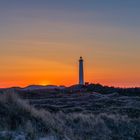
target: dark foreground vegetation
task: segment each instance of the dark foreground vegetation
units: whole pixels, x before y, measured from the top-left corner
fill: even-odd
[[[100,93],[83,91],[74,93],[57,93],[53,91],[53,93],[49,92],[44,93],[35,91],[30,91],[14,93],[11,90],[3,94],[0,95],[0,140],[140,140],[140,97],[138,94],[133,96],[125,95],[120,95],[119,93],[103,94]]]

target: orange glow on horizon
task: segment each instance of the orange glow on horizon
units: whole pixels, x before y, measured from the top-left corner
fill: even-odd
[[[38,79],[34,78],[34,79],[23,80],[19,81],[21,80],[16,80],[16,79],[12,81],[2,82],[0,84],[0,88],[17,87],[25,87],[31,85],[44,85],[42,86],[50,85],[54,85],[61,86],[59,85],[70,86],[76,84],[78,84],[78,77],[75,81],[75,78],[70,78],[66,80],[61,77],[60,77],[56,79],[51,78],[51,80],[44,80],[43,78]],[[131,81],[125,82],[125,79],[124,81],[120,80],[113,80],[109,79],[111,80],[95,79],[93,82],[89,76],[89,80],[86,80],[86,82],[97,84],[97,83],[107,86],[121,87],[125,88],[130,87],[139,87],[139,83],[138,83],[135,81]]]
[[[49,61],[39,60],[37,59],[33,60],[31,59],[30,61],[26,59],[18,61],[18,59],[15,59],[15,65],[18,67],[12,67],[11,63],[6,69],[2,69],[0,75],[1,76],[0,83],[0,88],[13,87],[17,86],[24,87],[28,86],[29,85],[58,85],[70,86],[76,84],[78,84],[78,59],[75,60],[75,62],[73,58],[74,63],[66,64],[68,63],[62,63],[54,61]],[[126,73],[125,70],[119,69],[119,68],[115,70],[104,66],[104,70],[100,65],[99,67],[97,62],[97,64],[93,64],[89,63],[87,59],[85,59],[84,64],[84,70],[85,72],[84,76],[85,82],[94,83],[99,83],[103,85],[118,87],[139,87],[139,77],[136,76],[138,75],[130,75],[131,71],[133,71],[133,69],[129,69]],[[135,79],[136,80],[131,80],[131,79]]]

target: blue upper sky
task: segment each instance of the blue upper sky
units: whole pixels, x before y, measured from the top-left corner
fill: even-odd
[[[25,18],[33,17],[37,16],[38,17],[42,16],[52,19],[63,21],[69,21],[69,20],[74,22],[78,20],[84,22],[91,24],[95,23],[106,24],[114,26],[119,26],[131,28],[138,28],[140,25],[140,20],[139,16],[140,12],[140,1],[138,0],[11,0],[3,0],[1,1],[0,2],[0,16],[1,16],[0,20],[1,24],[6,22],[8,21],[4,19],[15,17]]]

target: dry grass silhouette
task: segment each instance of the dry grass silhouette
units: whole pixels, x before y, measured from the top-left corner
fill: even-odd
[[[42,109],[37,109],[32,106],[26,101],[19,98],[18,95],[10,91],[0,96],[0,139],[5,140],[25,140],[23,139],[30,140],[40,140],[41,137],[45,137],[50,140],[99,140],[97,139],[104,140],[117,140],[132,139],[130,140],[140,139],[140,117],[132,118],[125,115],[104,113],[101,112],[97,114],[92,113],[76,112],[68,113],[60,112],[50,112],[46,110]]]

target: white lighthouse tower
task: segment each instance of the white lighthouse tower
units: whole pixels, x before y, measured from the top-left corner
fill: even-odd
[[[84,85],[84,74],[83,63],[83,59],[84,58],[80,57],[79,62],[79,83],[80,85]]]

